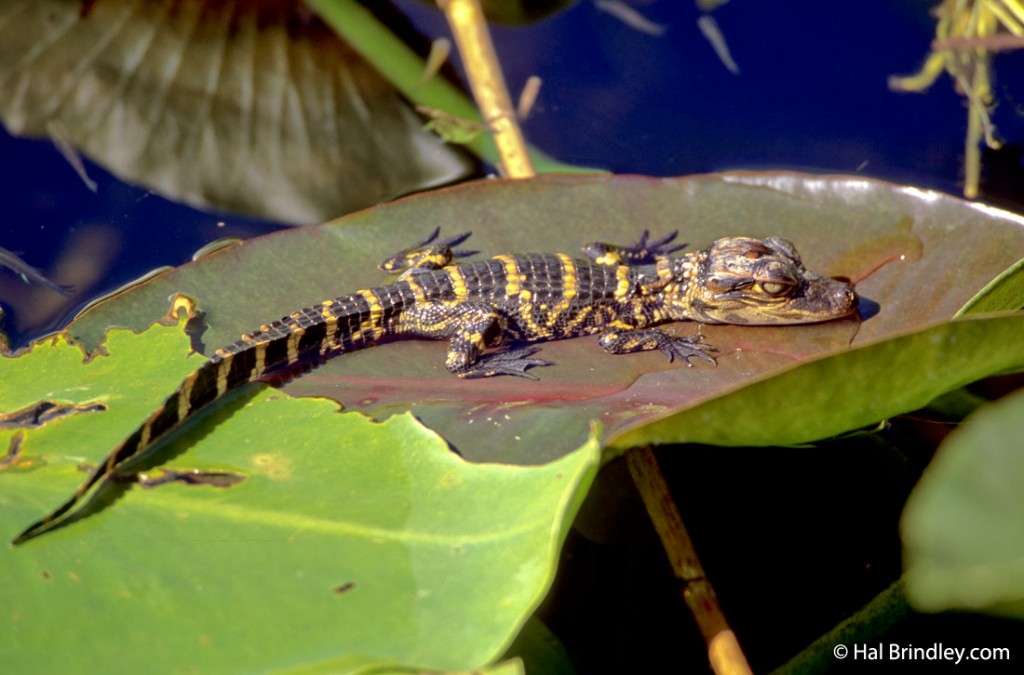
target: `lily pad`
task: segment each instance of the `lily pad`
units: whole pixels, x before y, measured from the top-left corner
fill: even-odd
[[[175,470],[228,474],[239,478],[226,487],[172,481],[150,489],[130,484],[107,485],[98,498],[131,508],[108,508],[17,548],[0,548],[0,578],[5,606],[0,641],[5,667],[13,672],[147,672],[153,669],[204,672],[287,670],[346,672],[376,667],[463,671],[488,664],[502,654],[550,586],[561,542],[598,465],[599,449],[595,438],[560,461],[540,467],[470,464],[451,453],[442,439],[406,414],[378,424],[357,413],[337,413],[337,403],[320,399],[294,399],[262,385],[230,400],[213,414],[218,433],[192,427],[154,459]],[[83,477],[77,465],[99,462],[116,440],[130,432],[197,361],[180,327],[155,326],[140,336],[112,330],[101,354],[82,364],[82,351],[56,338],[19,357],[0,360],[0,409],[16,409],[32,398],[47,397],[75,403],[106,401],[108,410],[68,416],[25,431],[0,430],[4,446],[16,433],[25,436],[17,458],[0,470],[0,529],[12,534],[70,493]]]
[[[907,503],[901,526],[905,551],[907,596],[915,606],[924,611],[973,610],[1024,619],[1024,539],[1019,535],[1024,516],[1024,455],[1021,451],[1021,440],[1024,436],[1024,392],[1018,392],[1004,399],[983,407],[966,419],[944,442]]]
[[[940,194],[859,178],[805,176],[791,173],[728,173],[686,178],[545,176],[523,181],[490,181],[464,185],[375,207],[319,227],[276,233],[186,265],[93,308],[74,322],[69,333],[92,347],[110,324],[142,329],[163,312],[167,297],[178,291],[201,299],[211,327],[204,337],[209,348],[228,343],[254,327],[324,299],[389,282],[374,263],[420,239],[438,224],[449,234],[472,230],[468,245],[486,255],[514,252],[576,251],[587,241],[633,242],[645,228],[656,234],[677,230],[695,248],[727,235],[782,236],[795,242],[809,268],[854,280],[864,301],[865,320],[848,319],[819,325],[763,328],[712,325],[699,330],[722,352],[718,367],[680,367],[656,353],[609,356],[590,338],[543,344],[542,356],[558,365],[536,370],[538,383],[509,378],[466,382],[453,377],[443,368],[445,344],[420,341],[397,342],[334,359],[284,385],[290,394],[330,397],[380,420],[408,409],[471,460],[541,463],[581,446],[593,420],[601,421],[607,440],[726,394],[743,397],[743,385],[773,376],[804,362],[949,321],[975,296],[1024,257],[1024,228],[1018,216]],[[751,397],[734,406],[750,426],[764,421],[766,402]],[[894,364],[875,361],[877,376],[894,388],[906,385]],[[824,390],[849,375],[840,368],[824,372],[812,385]],[[766,430],[759,444],[815,440]],[[1014,309],[1020,297],[988,293],[1000,302],[986,308]],[[690,335],[699,327],[682,322],[668,329]],[[846,417],[847,428],[864,423],[860,414]],[[945,380],[933,387],[936,396],[950,384]],[[879,418],[903,410],[878,410]],[[841,419],[829,429],[842,431]]]
[[[1024,313],[1006,313],[945,323],[815,360],[748,384],[742,391],[722,396],[626,432],[608,441],[617,451],[643,444],[692,442],[736,446],[763,446],[767,437],[773,445],[792,445],[832,436],[929,404],[939,392],[948,392],[992,374],[1024,369]],[[745,412],[752,402],[769,402],[771,414],[760,417]],[[893,372],[899,380],[899,385],[894,384]]]

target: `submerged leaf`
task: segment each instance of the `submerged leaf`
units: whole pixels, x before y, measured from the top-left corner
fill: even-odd
[[[309,225],[418,189],[449,182],[468,173],[472,163],[422,129],[422,122],[384,79],[295,0],[150,2],[137,0],[7,0],[0,5],[0,86],[6,94],[0,101],[0,118],[13,133],[42,136],[57,122],[64,138],[119,176],[189,203]]]

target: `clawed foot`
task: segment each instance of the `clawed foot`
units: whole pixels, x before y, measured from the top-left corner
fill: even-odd
[[[670,245],[678,235],[678,231],[673,231],[661,238],[649,242],[650,232],[645,229],[637,243],[631,246],[619,246],[602,242],[594,242],[586,245],[583,250],[588,257],[599,264],[614,265],[642,265],[655,263],[657,259],[666,257],[685,248],[687,244]]]
[[[472,235],[471,231],[438,240],[440,229],[439,225],[428,237],[414,246],[403,250],[387,258],[378,265],[381,270],[392,273],[412,274],[440,269],[451,263],[454,258],[472,255],[478,251],[462,250],[453,250],[453,247],[462,243]]]
[[[666,354],[672,363],[677,357],[684,361],[688,367],[692,367],[691,358],[697,357],[717,366],[716,359],[707,352],[717,351],[714,347],[703,343],[703,335],[695,335],[691,337],[675,337],[669,336],[658,346],[659,350]]]
[[[627,249],[634,255],[649,258],[648,262],[653,262],[656,257],[666,257],[674,253],[687,247],[686,243],[670,245],[678,237],[678,230],[671,232],[660,239],[652,241],[648,241],[650,235],[649,230],[645,229],[637,243]]]
[[[472,379],[502,375],[516,376],[534,380],[539,379],[526,371],[530,368],[554,365],[550,360],[528,358],[540,350],[538,346],[525,348],[499,351],[483,356],[465,372],[458,374],[461,378]]]
[[[429,245],[433,246],[449,248],[456,246],[462,243],[470,237],[473,232],[467,232],[455,235],[435,242],[440,233],[440,226],[437,226],[427,237],[416,245],[413,249]],[[470,255],[477,252],[475,250],[470,252],[460,253],[460,255]]]

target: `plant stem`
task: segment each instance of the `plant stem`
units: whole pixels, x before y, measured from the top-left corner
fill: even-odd
[[[421,82],[426,63],[419,56],[376,19],[371,12],[354,0],[305,0],[305,4],[316,13],[334,30],[336,34],[365,59],[404,96],[414,103],[442,110],[453,116],[473,120],[481,120],[481,116],[472,102],[456,87],[442,78],[435,77]],[[533,147],[529,151],[538,172],[595,173],[594,169],[560,163]],[[500,158],[494,139],[488,134],[482,134],[466,145],[469,149],[486,162],[497,165]]]
[[[477,0],[438,0],[438,5],[445,14],[453,34],[478,106],[489,128],[493,133],[501,160],[502,175],[512,178],[532,177],[535,173],[527,151],[525,141],[521,132],[481,8]]]
[[[695,619],[708,647],[709,660],[714,671],[719,674],[739,675],[751,672],[745,657],[725,617],[711,583],[707,578],[652,450],[648,447],[639,447],[626,452],[626,459],[629,469],[676,576],[680,583],[683,597]]]

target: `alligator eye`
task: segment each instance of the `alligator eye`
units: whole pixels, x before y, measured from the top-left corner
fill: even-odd
[[[761,290],[767,294],[772,295],[780,295],[791,287],[787,284],[776,282],[764,282],[760,284]]]

